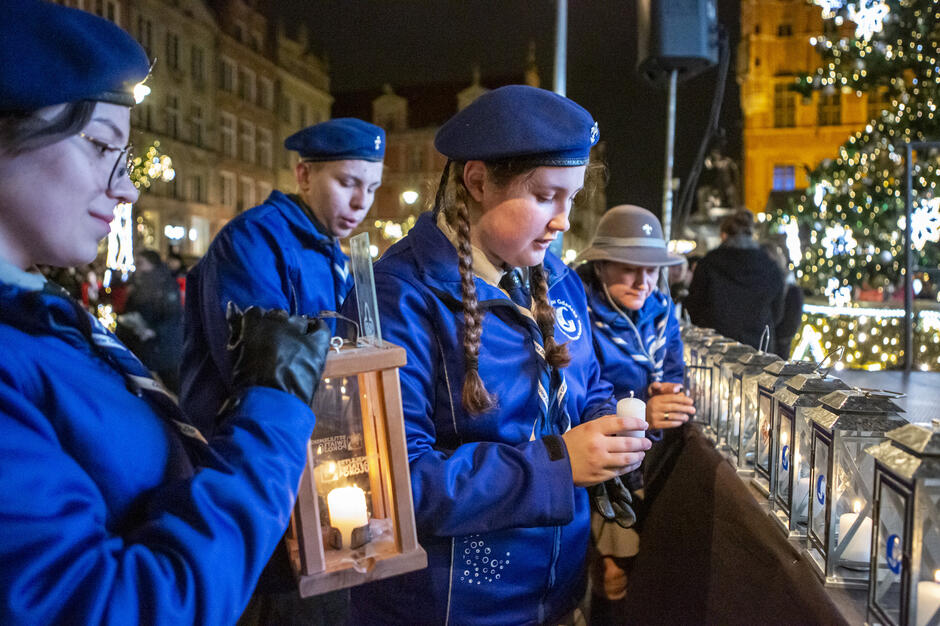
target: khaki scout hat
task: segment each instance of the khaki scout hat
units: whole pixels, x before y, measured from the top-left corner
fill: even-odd
[[[682,257],[668,252],[660,221],[649,211],[636,205],[620,205],[612,208],[604,214],[598,224],[594,238],[590,246],[577,257],[576,262],[599,261],[611,261],[636,266],[669,266],[683,263]]]

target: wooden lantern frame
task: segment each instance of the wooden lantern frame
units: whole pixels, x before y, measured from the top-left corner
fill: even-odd
[[[288,543],[301,597],[312,596],[424,568],[428,557],[417,541],[398,369],[407,362],[404,348],[385,343],[381,346],[348,347],[329,353],[322,378],[357,377],[360,397],[364,443],[369,461],[369,476],[373,519],[391,518],[394,532],[394,549],[377,553],[356,561],[332,562],[328,559],[321,528],[318,495],[314,474],[316,456],[312,443],[308,444],[307,463],[301,479],[297,500],[288,533]]]

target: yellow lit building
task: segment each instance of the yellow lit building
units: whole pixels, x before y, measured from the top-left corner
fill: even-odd
[[[802,0],[741,0],[741,39],[739,44],[737,77],[740,84],[742,114],[744,119],[743,144],[743,190],[745,205],[754,212],[764,210],[772,193],[804,189],[808,183],[807,174],[823,160],[836,156],[838,148],[856,131],[863,127],[887,106],[883,96],[836,90],[815,92],[807,99],[790,89],[796,76],[815,71],[823,61],[811,44],[812,38],[826,32],[820,7]],[[849,34],[852,24],[846,21],[842,26]]]

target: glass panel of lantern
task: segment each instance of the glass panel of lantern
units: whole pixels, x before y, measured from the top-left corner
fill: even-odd
[[[871,552],[874,459],[863,450],[884,438],[886,432],[907,423],[899,414],[902,410],[886,395],[854,389],[834,391],[819,398],[819,405],[808,409],[807,414],[812,421],[811,470],[809,485],[812,490],[809,506],[806,550],[811,562],[825,584],[844,587],[867,586]]]
[[[705,432],[711,439],[715,440],[714,422],[717,416],[717,408],[713,400],[717,394],[717,382],[714,375],[714,362],[718,355],[719,348],[723,345],[737,343],[732,340],[718,335],[714,335],[704,340],[704,349],[699,355],[699,377],[698,396],[695,400],[696,412],[695,420],[703,424]]]
[[[737,342],[721,345],[713,363],[713,391],[718,393],[714,396],[712,423],[713,429],[715,433],[717,446],[724,452],[728,452],[728,424],[730,420],[731,391],[733,379],[732,367],[742,355],[757,352],[753,347]]]
[[[694,401],[698,398],[698,393],[700,373],[702,368],[699,364],[699,356],[705,349],[704,340],[714,335],[714,330],[687,325],[683,330],[683,345],[685,361],[685,387]]]
[[[404,349],[385,343],[381,346],[348,347],[329,354],[313,408],[318,420],[308,447],[308,463],[301,480],[288,538],[301,596],[315,595],[426,567],[426,554],[417,542],[403,419],[398,368],[407,362]]]
[[[751,482],[754,487],[769,498],[773,496],[772,489],[775,483],[771,480],[777,451],[773,450],[776,414],[776,401],[774,394],[792,376],[813,371],[818,365],[809,361],[776,361],[765,367],[763,374],[757,377],[757,426],[753,444],[753,458],[754,476]]]
[[[875,458],[874,503],[874,524],[877,531],[872,562],[875,569],[869,584],[868,605],[870,622],[892,625],[913,624],[920,626],[940,623],[940,420],[935,419],[931,426],[908,424],[887,433],[888,440],[865,450]]]
[[[773,495],[770,499],[774,517],[790,538],[806,537],[809,492],[811,427],[807,409],[819,405],[819,398],[833,391],[849,389],[847,384],[835,377],[823,376],[816,372],[797,375],[787,380],[783,386],[776,391],[777,410],[772,433],[773,445],[775,452],[773,475],[775,480]]]
[[[781,360],[777,355],[764,352],[751,352],[740,357],[732,367],[733,378],[732,385],[730,407],[731,414],[727,429],[731,460],[735,462],[739,473],[753,473],[753,440],[757,430],[757,381],[766,366]]]

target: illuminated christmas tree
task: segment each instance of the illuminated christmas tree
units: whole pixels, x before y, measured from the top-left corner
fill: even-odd
[[[863,129],[849,137],[833,158],[822,162],[810,175],[810,184],[800,199],[769,217],[772,228],[787,234],[787,246],[802,286],[812,293],[829,296],[831,302],[846,303],[852,296],[854,287],[901,285],[904,270],[905,144],[910,141],[940,141],[940,14],[938,0],[815,0],[832,29],[811,41],[824,60],[817,72],[799,78],[794,88],[807,96],[813,91],[855,93],[884,98],[885,109]],[[936,268],[940,263],[940,194],[937,189],[940,172],[940,149],[918,153],[913,161],[913,243],[915,266]]]

